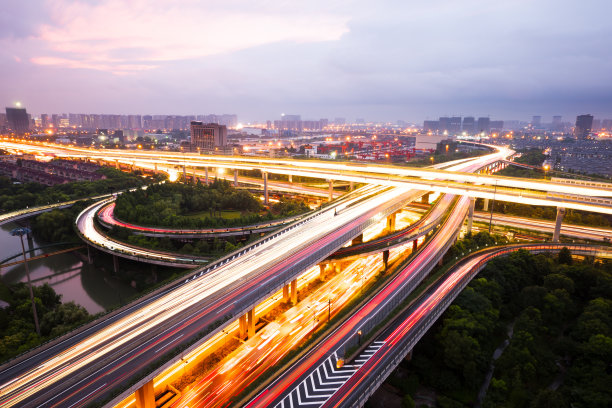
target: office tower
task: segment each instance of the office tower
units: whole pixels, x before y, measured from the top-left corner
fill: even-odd
[[[611,131],[612,129],[612,119],[603,119],[602,122],[602,130]]]
[[[539,116],[533,116],[532,119],[531,124],[534,128],[538,128],[541,127],[541,116],[537,115]]]
[[[460,132],[461,130],[462,120],[461,122],[461,117],[451,117],[449,121],[449,128],[448,130],[449,134],[456,134]]]
[[[601,128],[601,120],[599,119],[593,119],[593,122],[591,127],[592,131],[599,131]]]
[[[204,123],[197,121],[193,121],[190,123],[191,133],[191,149],[207,152],[213,151],[217,148],[222,148],[226,146],[227,142],[227,127],[224,125],[220,125],[213,123],[204,124]]]
[[[467,133],[468,134],[473,134],[475,131],[475,121],[474,117],[463,117],[462,131]]]
[[[553,131],[557,131],[562,129],[562,117],[559,115],[555,115],[554,117],[553,115],[551,127]]]
[[[448,117],[440,117],[438,121],[438,130],[441,132],[447,132],[449,131],[450,123],[450,118]]]
[[[584,114],[586,115],[581,115],[577,116],[574,133],[576,139],[586,139],[591,131],[592,127],[593,120],[593,116],[589,114]]]
[[[49,127],[50,121],[49,123],[49,118],[48,114],[41,114],[41,125],[44,129],[45,128]]]
[[[25,108],[12,108],[6,107],[6,115],[9,128],[13,130],[16,134],[23,134],[29,131],[30,125],[29,119]]]
[[[486,117],[479,117],[477,123],[477,127],[476,131],[479,133],[485,133],[485,134],[489,133],[490,129],[490,118]]]
[[[60,119],[60,115],[56,114],[52,114],[52,121],[53,127],[57,128],[59,127]]]

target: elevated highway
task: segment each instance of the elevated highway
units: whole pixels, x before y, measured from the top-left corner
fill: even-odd
[[[445,169],[430,169],[351,163],[326,162],[240,157],[209,156],[163,152],[124,151],[114,150],[97,150],[51,145],[42,145],[8,142],[0,142],[0,146],[8,150],[20,150],[43,153],[52,153],[58,156],[80,157],[103,161],[132,163],[142,167],[157,169],[165,168],[167,172],[178,174],[182,166],[205,169],[211,167],[226,169],[259,170],[265,173],[271,173],[301,176],[387,186],[401,186],[415,189],[535,205],[545,205],[612,214],[612,183],[598,183],[592,186],[585,183],[572,184],[557,181],[522,179],[492,175],[476,174]],[[501,157],[496,161],[503,161],[505,157]],[[512,151],[506,150],[507,157]]]
[[[389,287],[398,284],[391,281],[374,299],[359,310],[344,324],[323,340],[321,344],[298,361],[248,404],[247,408],[264,407],[286,408],[298,406],[302,408],[329,407],[359,407],[364,405],[368,399],[383,382],[470,281],[492,259],[522,249],[535,253],[559,251],[563,247],[567,247],[575,254],[612,258],[612,248],[578,244],[524,244],[486,249],[465,258],[449,271],[437,284],[418,299],[412,306],[401,311],[399,315],[380,329],[369,345],[365,345],[358,350],[354,359],[342,366],[337,363],[351,347],[358,347],[362,333],[367,334],[364,323],[371,320],[383,309],[387,309],[385,315],[391,312],[401,303],[394,299],[397,291],[388,292]],[[414,262],[405,269],[423,268]]]

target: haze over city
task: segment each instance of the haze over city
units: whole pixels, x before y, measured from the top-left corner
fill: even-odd
[[[612,7],[608,1],[591,0],[582,2],[533,1],[493,2],[479,0],[414,2],[319,1],[295,2],[180,1],[180,5],[161,1],[137,1],[7,0],[0,15],[0,88],[5,106],[19,100],[32,112],[92,112],[126,114],[195,114],[205,112],[234,112],[245,122],[279,117],[283,113],[301,113],[304,118],[342,117],[381,121],[406,120],[416,122],[444,115],[474,115],[526,120],[533,115],[562,115],[569,118],[584,112],[607,118],[612,111],[612,29],[608,20]]]

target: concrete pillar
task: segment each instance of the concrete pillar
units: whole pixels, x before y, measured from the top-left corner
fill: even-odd
[[[327,265],[325,263],[321,263],[320,265],[319,263],[320,275],[320,280],[325,281],[327,277],[326,274],[326,269]]]
[[[239,336],[242,340],[243,339],[246,337],[247,333],[247,319],[246,315],[243,315],[239,317]]]
[[[208,172],[208,168],[206,165],[205,170],[205,184],[208,185],[209,183]]]
[[[267,205],[269,204],[268,188],[267,186],[268,174],[267,172],[263,172],[264,190],[264,204]]]
[[[387,217],[387,229],[389,229],[391,231],[395,231],[396,227],[396,214],[398,213],[394,213],[388,216]]]
[[[383,261],[385,269],[386,271],[388,267],[389,254],[389,250],[384,250],[383,253]]]
[[[117,256],[115,255],[113,255],[113,261],[114,271],[115,275],[118,275],[119,269],[119,261]]]
[[[362,233],[356,237],[351,241],[351,245],[356,245],[362,243],[363,243],[363,233]]]
[[[413,352],[413,350],[410,350],[406,356],[405,356],[404,360],[408,362],[412,360]]]
[[[331,179],[328,180],[329,184],[329,201],[332,201],[334,197],[333,196],[334,189],[333,191],[333,189],[334,181]]]
[[[553,242],[559,242],[561,227],[562,223],[566,210],[565,208],[561,207],[557,207],[557,213],[556,218],[555,227],[553,235]]]
[[[295,279],[291,281],[291,301],[293,304],[297,304],[298,299],[297,288],[297,279]]]
[[[157,163],[154,163],[154,173],[157,174],[158,172],[158,167]]]
[[[489,205],[489,200],[490,199],[486,198],[485,197],[483,207],[483,211],[488,211]]]
[[[418,243],[416,238],[413,242],[413,249],[412,247],[413,252],[417,250],[418,248]]]
[[[292,179],[292,175],[288,175],[288,181],[289,183],[293,183]]]
[[[234,169],[234,187],[238,187],[238,170],[236,169]]]
[[[429,202],[430,192],[426,193],[421,197],[421,203],[425,204],[429,204]]]
[[[183,165],[183,174],[184,178],[183,179],[185,183],[188,183],[187,173],[186,171],[186,167],[187,166]]]
[[[354,183],[355,182],[351,181],[349,183],[349,191],[353,191],[354,189]]]
[[[120,167],[118,159],[115,159],[115,166],[117,170],[120,170]]]
[[[136,408],[156,408],[154,390],[153,379],[145,384],[135,392],[136,402]]]
[[[470,206],[469,204],[468,218],[467,231],[468,235],[472,231],[473,219],[475,204],[475,199],[474,197],[470,197]]]
[[[247,330],[248,336],[249,338],[253,338],[255,334],[255,330],[254,313],[253,309],[250,309],[247,313]]]
[[[289,286],[288,284],[284,284],[283,287],[283,301],[287,302],[290,300],[289,291]]]
[[[91,251],[91,248],[88,244],[87,246],[87,250],[88,262],[90,265],[93,264],[93,259]]]

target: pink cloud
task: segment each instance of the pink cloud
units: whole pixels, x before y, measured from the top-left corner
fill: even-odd
[[[190,59],[231,52],[281,41],[301,43],[308,42],[335,41],[348,31],[348,19],[322,0],[314,0],[300,4],[291,2],[283,5],[273,4],[264,0],[256,0],[242,4],[236,1],[182,1],[180,6],[165,1],[123,0],[105,0],[96,4],[67,0],[48,0],[53,23],[41,27],[39,38],[56,56],[38,56],[30,60],[37,64],[101,70],[117,73],[136,72],[155,68],[158,62]]]

